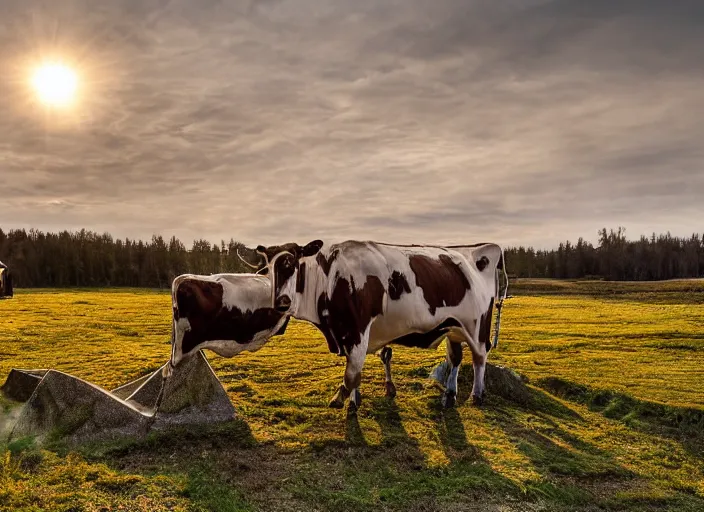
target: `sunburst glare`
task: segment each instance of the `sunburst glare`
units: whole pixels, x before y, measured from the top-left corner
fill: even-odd
[[[78,88],[78,75],[72,68],[60,63],[53,62],[43,64],[36,68],[32,76],[31,83],[40,101],[46,105],[52,107],[64,107],[68,106],[74,102],[76,97],[76,92]]]

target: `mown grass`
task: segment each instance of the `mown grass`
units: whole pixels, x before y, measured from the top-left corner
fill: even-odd
[[[522,406],[492,394],[482,409],[470,407],[468,371],[461,371],[458,408],[446,411],[440,407],[438,389],[427,386],[428,371],[445,356],[443,348],[433,352],[394,348],[393,368],[399,395],[393,403],[384,398],[382,364],[370,356],[365,367],[362,408],[355,416],[325,406],[341,381],[345,361],[328,353],[321,335],[308,324],[293,321],[285,336],[274,339],[259,352],[226,359],[207,354],[237,409],[240,418],[232,424],[149,435],[148,439],[73,448],[59,445],[36,447],[29,439],[0,450],[0,510],[603,510],[704,510],[703,436],[697,422],[704,409],[704,341],[701,330],[704,307],[700,287],[671,289],[671,283],[635,289],[611,283],[590,283],[589,293],[556,293],[554,287],[579,285],[542,282],[536,291],[520,282],[505,307],[499,349],[489,357],[492,363],[510,366],[530,378],[531,406]],[[19,290],[14,300],[0,301],[0,377],[13,368],[57,368],[110,388],[157,368],[169,357],[170,297],[164,292],[137,290]],[[3,400],[6,419],[16,409]]]

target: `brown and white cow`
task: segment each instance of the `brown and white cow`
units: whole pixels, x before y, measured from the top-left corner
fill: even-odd
[[[287,315],[272,308],[271,297],[273,293],[269,277],[250,274],[228,274],[200,275],[184,274],[175,278],[172,284],[173,321],[172,352],[168,373],[184,359],[203,349],[209,349],[221,356],[231,357],[243,351],[257,351],[273,336],[284,334],[289,319]]]
[[[484,373],[487,354],[491,348],[490,335],[494,301],[498,294],[498,269],[503,267],[503,251],[499,245],[492,243],[463,246],[405,246],[371,242],[348,241],[323,248],[323,241],[315,240],[305,246],[272,254],[272,250],[259,245],[258,252],[267,258],[272,282],[273,303],[277,311],[313,323],[324,334],[331,352],[347,358],[344,380],[329,406],[342,407],[348,396],[352,408],[359,407],[361,374],[366,355],[379,351],[385,367],[387,396],[395,396],[395,389],[390,375],[391,343],[423,348],[434,348],[447,337],[447,360],[450,370],[442,400],[443,406],[452,407],[456,401],[458,371],[462,358],[462,342],[470,346],[475,373],[471,400],[480,405],[484,394]]]

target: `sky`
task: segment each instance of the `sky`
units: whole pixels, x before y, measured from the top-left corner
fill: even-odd
[[[547,248],[567,239],[596,241],[598,228],[624,226],[629,239],[657,231],[683,235],[704,232],[704,6],[702,0],[113,0],[0,0],[0,195],[0,228],[87,229],[123,237],[150,239],[154,233],[184,241],[234,239],[250,245],[296,241],[361,239],[400,243],[470,243],[487,241]],[[59,60],[76,69],[79,81],[74,106],[51,110],[39,103],[29,84],[32,69],[46,60]]]

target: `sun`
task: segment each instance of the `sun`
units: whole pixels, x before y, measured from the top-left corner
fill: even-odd
[[[41,102],[50,107],[65,107],[71,104],[75,99],[78,82],[78,77],[75,71],[66,65],[59,63],[47,63],[37,67],[33,74],[31,83]]]

